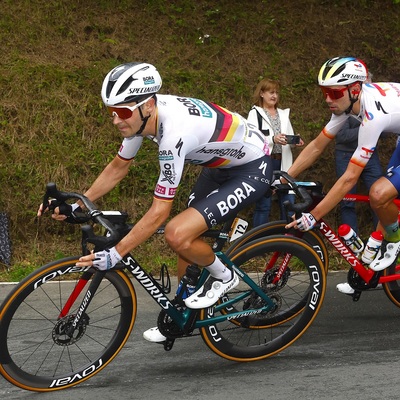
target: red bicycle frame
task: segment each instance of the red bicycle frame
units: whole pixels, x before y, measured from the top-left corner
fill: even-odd
[[[362,264],[362,263],[329,225],[327,222],[322,219],[319,222],[319,229],[321,233],[326,239],[348,263],[359,275],[366,283],[369,283],[373,276],[374,276],[375,272]],[[383,283],[400,279],[400,275],[396,274],[395,275],[381,276],[379,279],[379,283]]]
[[[344,201],[363,202],[369,203],[370,200],[368,195],[352,194],[346,194],[344,198],[343,199]],[[396,204],[399,209],[400,209],[400,199],[395,199],[393,202]]]

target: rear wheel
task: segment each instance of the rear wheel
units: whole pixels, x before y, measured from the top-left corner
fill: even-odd
[[[274,221],[256,227],[251,230],[233,242],[231,246],[227,249],[226,254],[228,255],[246,243],[264,237],[274,235],[288,235],[294,236],[285,227],[288,223],[283,220],[279,221]],[[306,232],[296,231],[296,235],[310,244],[321,259],[326,273],[328,272],[329,260],[328,251],[324,242],[318,231],[311,230]]]
[[[400,307],[400,280],[394,280],[386,283],[383,283],[382,286],[388,298],[398,307]],[[398,274],[400,279],[400,265],[396,263],[395,263],[383,271],[383,276],[386,276]]]
[[[88,285],[95,274],[94,269],[75,267],[78,257],[70,257],[46,265],[34,272],[17,285],[4,301],[0,309],[0,373],[13,384],[27,390],[40,391],[53,391],[73,386],[93,376],[106,366],[120,351],[128,338],[133,327],[136,315],[136,294],[131,282],[123,271],[110,271],[106,273],[94,295],[87,294]],[[78,296],[67,314],[63,315],[62,310],[74,289],[86,283],[84,290],[78,290]],[[78,306],[89,297],[91,302],[78,325],[73,328],[75,316],[81,312]],[[69,328],[73,329],[67,334]]]
[[[211,307],[201,311],[200,319],[221,318],[216,322],[200,329],[204,342],[217,354],[228,359],[238,361],[251,361],[269,357],[285,349],[303,335],[317,315],[324,298],[326,286],[326,275],[320,258],[308,243],[298,238],[287,236],[269,236],[246,244],[229,255],[234,264],[242,270],[267,294],[274,304],[272,309],[264,311],[266,304],[242,279],[237,288],[227,293],[216,307]],[[229,317],[221,321],[222,316]]]

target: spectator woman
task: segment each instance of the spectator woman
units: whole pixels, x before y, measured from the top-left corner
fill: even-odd
[[[294,133],[289,117],[290,109],[278,109],[280,85],[278,81],[265,78],[258,83],[254,93],[253,106],[250,111],[247,118],[250,123],[254,125],[266,136],[270,154],[272,159],[273,170],[280,170],[287,171],[293,162],[292,147],[305,145],[303,141],[300,137],[297,144],[289,144],[288,140]],[[270,190],[266,195],[256,202],[255,210],[253,218],[253,225],[257,226],[269,221],[272,203],[272,194]],[[283,205],[284,200],[294,201],[294,194],[289,193],[280,196],[279,201],[281,219],[286,219],[286,212]]]

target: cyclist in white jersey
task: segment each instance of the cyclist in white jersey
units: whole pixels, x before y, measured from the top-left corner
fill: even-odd
[[[236,274],[228,269],[215,255],[212,249],[200,236],[210,227],[231,218],[240,210],[255,202],[269,189],[272,177],[272,168],[264,135],[239,115],[214,104],[193,98],[168,95],[156,95],[162,84],[161,77],[154,66],[144,63],[127,63],[114,68],[105,77],[102,88],[102,99],[112,117],[113,124],[118,128],[124,139],[117,155],[106,167],[85,194],[90,200],[94,201],[110,191],[126,176],[134,158],[142,143],[143,137],[147,137],[155,141],[159,147],[160,174],[155,188],[153,203],[149,209],[128,234],[115,247],[80,258],[79,266],[93,265],[102,270],[113,268],[124,256],[146,240],[166,221],[170,214],[174,197],[180,182],[185,162],[204,167],[194,188],[189,197],[189,207],[168,222],[165,229],[165,239],[178,256],[178,279],[183,275],[188,264],[194,263],[209,270],[210,276],[202,288],[184,300],[186,307],[198,309],[211,306],[224,294],[235,287],[239,282]],[[144,332],[145,339],[160,343],[166,339],[156,327]],[[62,220],[68,217],[58,211],[52,217]],[[77,204],[72,207],[71,213],[76,208]]]
[[[360,176],[362,171],[375,149],[379,138],[383,131],[400,134],[400,83],[385,82],[381,83],[364,83],[368,74],[366,65],[361,60],[351,57],[336,57],[325,62],[319,71],[318,81],[332,114],[331,119],[322,131],[300,154],[288,172],[293,178],[313,164],[318,157],[329,144],[342,127],[347,118],[356,118],[361,122],[358,138],[358,146],[353,155],[344,174],[337,181],[321,202],[309,213],[303,213],[302,217],[288,224],[287,228],[293,227],[306,231],[313,228],[317,222],[321,218],[334,208],[344,196],[356,183]],[[388,267],[395,261],[400,250],[400,232],[397,220],[398,210],[393,201],[399,195],[400,187],[400,149],[398,145],[389,164],[386,176],[377,180],[371,188],[369,193],[371,206],[378,216],[381,224],[385,231],[385,239],[382,245],[380,252],[369,267],[375,271],[380,271]]]

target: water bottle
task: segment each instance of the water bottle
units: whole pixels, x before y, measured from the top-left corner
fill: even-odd
[[[381,231],[374,231],[370,236],[367,242],[363,253],[361,258],[362,260],[365,264],[369,264],[373,261],[377,254],[379,250],[382,243],[383,237],[383,235]]]
[[[180,300],[184,300],[195,292],[197,282],[201,271],[199,267],[195,265],[189,265],[186,270],[185,275],[181,279],[176,292],[176,299]]]
[[[361,253],[364,248],[364,244],[362,240],[360,239],[356,233],[350,226],[346,224],[343,224],[339,226],[338,231],[339,236],[343,238],[345,242],[346,245],[356,254],[357,254]]]

